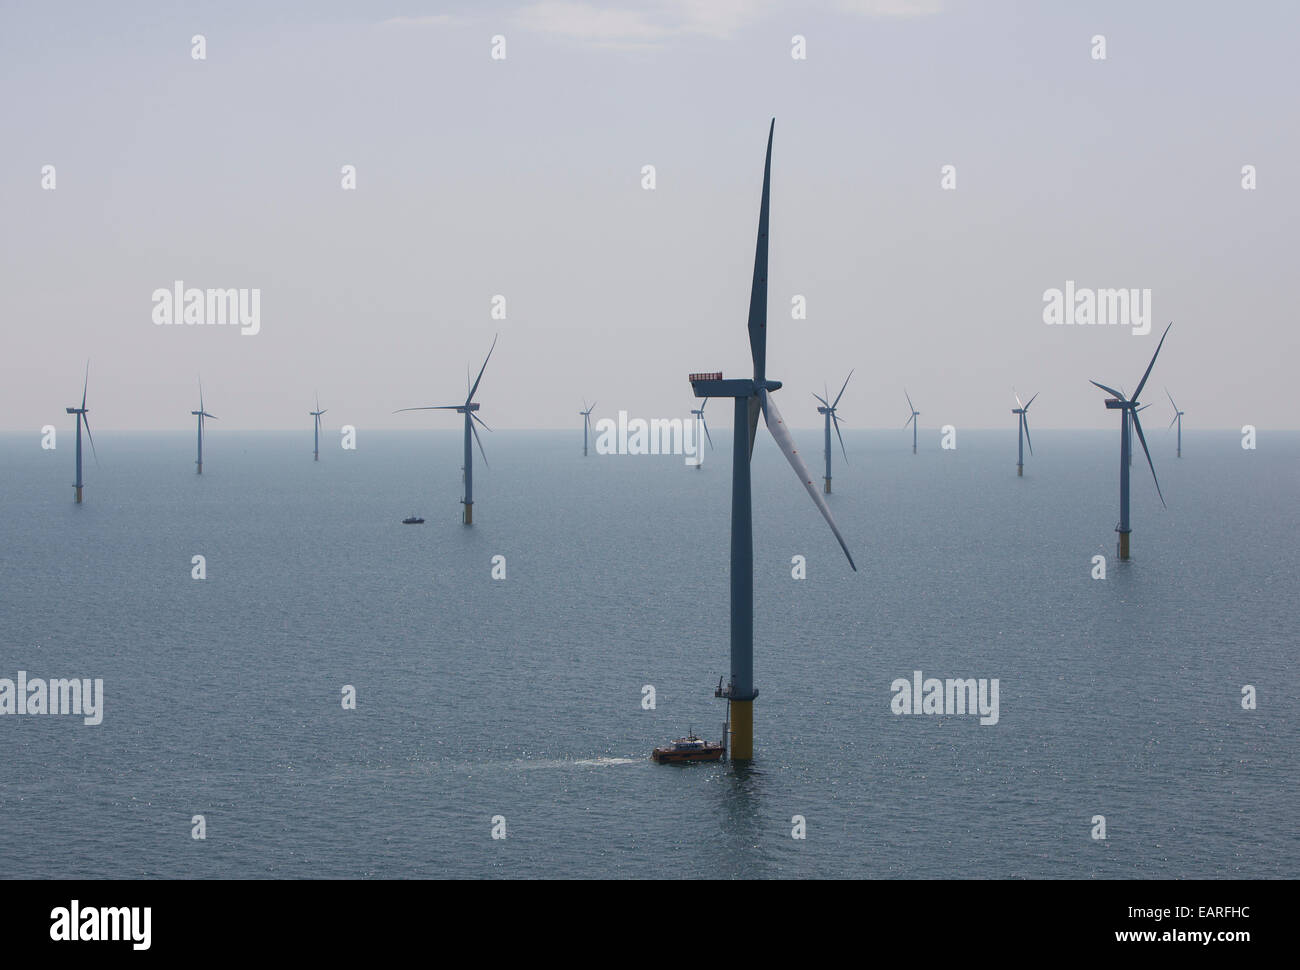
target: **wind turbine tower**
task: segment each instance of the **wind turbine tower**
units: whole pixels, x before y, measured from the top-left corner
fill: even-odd
[[[911,413],[909,419],[905,421],[904,428],[910,423],[913,428],[913,454],[917,454],[917,434],[918,426],[917,419],[921,413],[915,409],[910,397],[905,390],[905,397],[907,397],[908,402]]]
[[[1018,415],[1019,440],[1017,470],[1017,475],[1023,477],[1023,459],[1025,443],[1028,439],[1031,456],[1032,454],[1032,444],[1027,423],[1027,411],[1037,395],[1032,396],[1027,404],[1022,404],[1018,395],[1012,390],[1019,408],[1013,409],[1011,413]]]
[[[823,405],[817,408],[818,413],[825,416],[825,439],[824,443],[825,461],[824,489],[826,494],[831,494],[832,449],[831,436],[832,422],[841,445],[842,451],[847,465],[847,455],[839,428],[837,413],[837,407],[853,371],[851,371],[834,403],[828,402],[829,394],[824,398],[815,394],[813,396]]]
[[[216,416],[206,412],[203,402],[202,389],[200,380],[200,410],[190,412],[197,418],[197,474],[201,475],[203,467],[203,435],[205,419],[210,418],[216,420]]]
[[[587,406],[584,399],[584,406],[585,410],[579,412],[579,415],[584,417],[584,438],[583,453],[584,457],[588,457],[588,449],[589,433],[591,425],[591,414],[594,409],[596,401],[591,406]]]
[[[725,688],[720,686],[714,694],[728,699],[732,759],[749,761],[753,756],[753,701],[758,695],[753,676],[753,542],[751,476],[750,464],[760,412],[771,434],[830,527],[854,570],[852,557],[823,497],[817,490],[771,395],[783,385],[778,381],[768,380],[765,373],[766,353],[768,247],[770,178],[773,121],[768,138],[748,322],[748,331],[753,367],[753,378],[724,380],[721,373],[692,373],[689,378],[697,398],[728,397],[734,400],[733,464],[730,565],[730,680]]]
[[[710,449],[713,449],[711,438],[704,415],[704,409],[707,405],[707,397],[698,409],[692,409],[691,413],[698,421],[710,445]],[[702,468],[703,461],[702,454],[702,446],[697,439],[696,444],[697,452],[695,466],[697,470]]]
[[[1175,412],[1174,418],[1171,422],[1171,429],[1177,423],[1177,452],[1176,457],[1181,459],[1181,419],[1185,412],[1178,408],[1167,388],[1166,393],[1170,400]]]
[[[77,418],[77,431],[75,451],[75,500],[79,505],[83,500],[83,489],[84,488],[81,432],[83,424],[94,455],[97,458],[89,425],[86,401],[88,386],[88,362],[83,387],[83,399],[79,408],[69,407],[65,409],[67,414],[75,414]]]
[[[1164,502],[1137,413],[1144,407],[1139,405],[1139,398],[1170,328],[1173,323],[1169,323],[1144,374],[1131,399],[1120,392],[1094,381],[1089,382],[1113,396],[1104,401],[1106,408],[1121,411],[1120,500],[1120,521],[1115,530],[1119,533],[1118,556],[1121,561],[1128,561],[1130,557],[1130,491],[1131,433],[1135,431],[1146,455],[1162,506]]]
[[[308,413],[314,417],[314,461],[319,461],[319,437],[321,425],[321,417],[326,411],[319,408],[319,397],[317,392],[316,399],[316,404],[317,410]]]
[[[464,416],[464,473],[465,493],[462,502],[464,508],[463,515],[463,524],[473,525],[473,480],[471,435],[477,443],[486,467],[487,460],[474,422],[479,422],[486,430],[492,431],[476,413],[480,407],[473,399],[497,340],[495,336],[493,343],[477,377],[470,388],[464,403],[460,405],[431,406],[400,409],[396,412],[423,410],[454,410]]]

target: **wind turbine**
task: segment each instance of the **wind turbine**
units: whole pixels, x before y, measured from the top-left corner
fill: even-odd
[[[319,397],[317,391],[316,398],[316,404],[317,410],[308,413],[314,417],[314,460],[319,462],[319,436],[321,424],[321,417],[326,411],[319,408]]]
[[[753,367],[753,379],[722,380],[722,373],[696,373],[689,376],[696,397],[734,398],[733,465],[730,564],[730,683],[716,690],[714,695],[728,698],[732,759],[749,760],[753,755],[753,702],[758,693],[753,684],[753,551],[751,461],[760,411],[767,427],[834,534],[855,572],[856,567],[827,505],[816,487],[770,394],[783,384],[766,378],[768,239],[771,154],[774,120],[768,138],[748,321],[748,331]]]
[[[913,445],[913,454],[917,454],[917,433],[918,425],[916,420],[920,413],[915,408],[909,397],[905,389],[905,396],[907,398],[911,411],[911,415],[904,425],[904,430],[910,422],[913,427],[914,436]]]
[[[1175,415],[1173,420],[1171,421],[1170,428],[1174,427],[1175,423],[1177,424],[1177,453],[1176,457],[1181,458],[1181,417],[1186,413],[1178,408],[1167,388],[1166,392],[1175,410]]]
[[[88,410],[86,406],[86,401],[88,386],[88,362],[83,387],[83,398],[80,408],[70,407],[66,408],[66,413],[77,415],[77,431],[75,457],[76,471],[76,479],[74,485],[76,503],[81,503],[83,499],[83,475],[81,429],[84,422],[87,437],[97,464],[97,453],[94,446],[88,420]]]
[[[831,472],[832,466],[831,427],[834,422],[835,431],[841,444],[842,452],[847,464],[847,455],[840,431],[836,409],[853,372],[852,369],[833,404],[828,401],[829,394],[824,398],[815,394],[813,396],[824,405],[817,408],[818,413],[825,415],[825,468],[824,489],[826,494],[831,494]]]
[[[477,377],[469,389],[465,402],[461,405],[431,406],[400,409],[394,413],[405,411],[446,409],[456,411],[464,415],[464,470],[465,493],[462,503],[464,507],[463,520],[465,525],[473,525],[472,510],[473,506],[472,485],[472,458],[471,435],[477,443],[486,467],[487,461],[479,436],[473,422],[478,421],[486,430],[492,431],[476,413],[480,406],[473,399],[498,338],[494,337],[493,343]]]
[[[1013,394],[1019,407],[1011,412],[1018,415],[1019,437],[1017,472],[1018,476],[1023,476],[1023,464],[1024,444],[1028,441],[1031,455],[1033,454],[1027,421],[1027,412],[1032,402],[1037,396],[1038,392],[1032,396],[1027,404],[1023,404],[1013,388]]]
[[[596,402],[593,402],[588,408],[584,398],[584,406],[585,410],[579,412],[579,415],[584,417],[584,442],[583,451],[584,457],[588,456],[588,444],[590,425],[591,425],[590,416],[594,408]]]
[[[197,417],[197,474],[202,474],[203,462],[203,438],[204,422],[206,418],[217,419],[215,415],[206,412],[204,406],[200,379],[200,410],[190,412]]]
[[[1130,421],[1144,449],[1162,505],[1165,505],[1137,413],[1141,408],[1138,400],[1172,323],[1170,323],[1164,332],[1149,364],[1131,400],[1120,392],[1095,381],[1089,382],[1113,396],[1105,401],[1106,409],[1121,410],[1120,502],[1120,521],[1116,529],[1119,534],[1119,560],[1129,561],[1130,529],[1130,482],[1131,442]]]
[[[697,418],[704,431],[712,451],[713,447],[704,416],[704,409],[707,405],[707,397],[699,408],[691,410],[691,414]],[[697,469],[702,468],[702,447],[696,441],[697,452],[695,465]]]

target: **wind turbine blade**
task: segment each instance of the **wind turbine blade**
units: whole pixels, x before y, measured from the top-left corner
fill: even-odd
[[[203,413],[203,417],[212,419],[217,420],[217,416],[204,412]]]
[[[1013,386],[1013,395],[1019,408],[1023,409],[1025,406],[1022,402]]]
[[[837,406],[847,386],[847,384],[852,375],[853,371],[852,369],[842,387],[841,392],[837,396],[834,403],[831,407]]]
[[[838,417],[837,417],[832,410],[832,422],[834,425],[836,433],[841,445],[842,451],[846,464],[847,464],[847,454],[840,430]]]
[[[754,370],[754,381],[761,385],[765,380],[767,305],[768,245],[771,154],[774,129],[774,118],[770,126],[767,146],[757,239],[748,320],[748,331]],[[756,429],[757,415],[751,405],[751,455],[753,434]]]
[[[1139,400],[1143,388],[1150,374],[1168,331],[1172,325],[1172,321],[1166,328],[1163,334],[1155,352],[1141,381],[1135,391],[1133,398],[1135,401]]]
[[[1168,428],[1172,429],[1178,420],[1178,415],[1179,414],[1175,413]]]
[[[764,418],[769,430],[826,521],[845,554],[852,568],[856,572],[856,566],[844,540],[823,497],[816,487],[808,470],[798,452],[791,435],[770,395],[765,395],[763,405]]]
[[[748,423],[750,454],[751,460],[754,447],[759,414],[762,406],[758,396],[753,396],[748,399]]]
[[[1033,454],[1032,442],[1030,435],[1027,419],[1027,415],[1022,415],[1022,419],[1024,427],[1026,439],[1031,455]]]
[[[470,428],[477,443],[484,462],[485,466],[489,467],[483,447],[477,429],[471,421]]]
[[[1026,412],[1040,392],[1036,392],[1030,399],[1028,403],[1024,405]]]
[[[700,420],[706,435],[706,438],[710,445],[712,451],[714,446],[713,446],[706,422],[703,416],[703,408],[701,408]]]
[[[490,427],[486,425],[485,421],[478,416],[477,412],[470,412],[472,419],[480,424],[487,430],[490,432],[493,430]]]
[[[910,394],[909,396],[905,388],[905,398],[906,396],[909,404],[909,409],[914,412],[915,412],[914,406],[910,399]]]
[[[1128,400],[1126,398],[1122,393],[1095,381],[1089,381],[1094,385],[1122,401]]]
[[[1135,411],[1132,417],[1133,422],[1133,426],[1141,443],[1148,461],[1162,506],[1166,507],[1154,468],[1154,467],[1142,430],[1140,422]]]
[[[596,401],[593,401],[591,405],[587,410],[589,411],[593,410],[597,403]]]
[[[88,372],[89,360],[86,365],[85,376],[83,386],[83,398],[81,407],[83,411],[86,409],[86,405],[88,385]]]
[[[434,406],[418,407],[399,409],[392,413],[400,413],[406,411],[445,409],[456,410],[463,406],[461,405],[450,405],[446,406]]]
[[[908,425],[915,421],[915,413],[908,418],[902,427],[905,429]]]
[[[87,436],[92,449],[92,454],[98,466],[98,461],[92,434],[90,428],[87,414],[83,413],[80,416],[84,423]]]
[[[1177,405],[1174,401],[1166,386],[1166,394],[1175,410],[1177,413]]]
[[[480,381],[499,336],[499,333],[494,339],[493,343],[476,379],[467,396],[466,404],[471,403]]]
[[[830,408],[831,406],[828,401],[824,398],[818,395],[813,392],[813,396],[826,407]]]

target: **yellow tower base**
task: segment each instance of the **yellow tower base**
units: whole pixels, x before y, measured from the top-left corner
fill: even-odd
[[[472,503],[465,503],[464,508],[463,523],[466,525],[473,525],[472,514]]]
[[[1122,531],[1119,535],[1119,557],[1121,561],[1126,561],[1130,559],[1129,548],[1129,541],[1130,533]]]
[[[76,486],[75,493],[75,499],[76,503],[82,503],[82,486]]]
[[[753,754],[753,701],[733,701],[730,704],[731,732],[730,754],[731,760],[752,760]]]
[[[825,478],[824,480],[825,486],[824,490],[826,494],[831,494],[831,478]]]
[[[1018,464],[1017,468],[1017,472],[1019,477],[1023,477],[1023,466]]]

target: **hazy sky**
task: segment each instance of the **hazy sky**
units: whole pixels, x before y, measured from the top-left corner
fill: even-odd
[[[686,417],[692,369],[748,377],[747,310],[767,123],[774,117],[768,376],[786,383],[777,401],[794,427],[821,426],[811,393],[857,369],[840,408],[848,429],[902,427],[908,388],[927,427],[1013,427],[1011,387],[1040,396],[1034,428],[1116,426],[1089,378],[1134,389],[1166,321],[1175,323],[1147,392],[1153,430],[1169,423],[1166,383],[1187,413],[1187,427],[1297,428],[1295,299],[1300,167],[1300,3],[979,3],[956,0],[423,3],[5,3],[0,6],[0,280],[5,298],[0,354],[0,430],[65,429],[88,357],[94,429],[190,429],[201,370],[207,406],[227,428],[307,428],[316,389],[334,427],[455,428],[455,417],[389,413],[403,406],[456,403],[498,330],[501,339],[478,396],[493,428],[579,427],[582,398],[598,401],[596,416]],[[1121,327],[1050,327],[1043,322],[1043,291],[1072,279],[1081,287],[1151,289],[1155,324],[1146,338]],[[261,330],[153,325],[151,294],[179,280],[196,287],[261,288]],[[490,319],[493,294],[506,296],[507,320]],[[790,319],[793,295],[807,297],[807,320]],[[956,166],[956,190],[940,189],[941,166]],[[357,166],[357,190],[340,188],[345,164]],[[1242,166],[1256,166],[1258,189],[1242,189]],[[206,60],[191,58],[192,35],[205,35]],[[656,166],[656,189],[642,189],[642,165]],[[806,60],[791,58],[793,35],[806,37]],[[56,166],[56,189],[41,188],[44,165]],[[496,34],[506,37],[505,60],[490,57]],[[1095,34],[1105,35],[1106,59],[1093,59]]]

